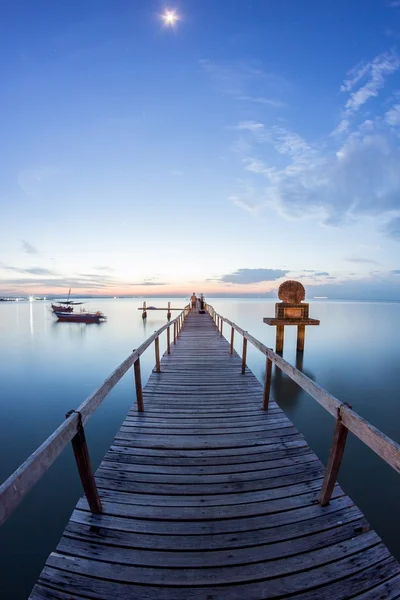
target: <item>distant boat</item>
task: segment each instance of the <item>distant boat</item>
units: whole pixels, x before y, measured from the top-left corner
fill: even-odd
[[[76,305],[80,305],[84,304],[82,302],[78,302],[70,301],[70,295],[71,289],[69,289],[68,297],[66,301],[58,301],[58,304],[51,304],[51,307],[54,313],[61,312],[68,313],[72,313],[74,309],[73,307]]]
[[[98,311],[94,313],[83,311],[79,313],[71,313],[63,311],[54,311],[54,312],[58,319],[58,321],[65,322],[95,323],[99,323],[105,321],[107,318],[102,312]]]

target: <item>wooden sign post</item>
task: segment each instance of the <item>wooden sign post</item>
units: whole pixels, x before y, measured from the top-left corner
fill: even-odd
[[[288,325],[297,326],[297,352],[303,352],[305,341],[305,327],[309,325],[320,325],[320,320],[309,318],[309,303],[302,303],[305,298],[305,290],[303,285],[299,282],[289,280],[281,284],[278,291],[278,296],[281,302],[275,304],[275,317],[264,317],[263,322],[272,326],[276,326],[276,346],[275,351],[282,354],[284,343],[284,327]]]

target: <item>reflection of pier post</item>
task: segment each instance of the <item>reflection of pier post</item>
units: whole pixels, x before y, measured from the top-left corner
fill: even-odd
[[[142,311],[143,309],[142,315],[142,319],[146,319],[147,318],[146,301],[143,301],[143,306]]]

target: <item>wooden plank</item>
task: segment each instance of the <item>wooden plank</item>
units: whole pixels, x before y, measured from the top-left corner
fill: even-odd
[[[321,591],[323,585],[342,582],[341,594],[347,588],[347,582],[352,582],[354,575],[360,574],[357,584],[365,589],[366,573],[367,569],[375,576],[375,582],[381,573],[385,576],[383,566],[388,564],[390,559],[386,558],[381,546],[377,545],[362,552],[348,556],[333,562],[313,568],[302,574],[287,574],[282,577],[274,579],[265,578],[264,570],[260,566],[257,579],[244,583],[239,583],[233,586],[216,586],[212,584],[205,587],[175,586],[161,587],[149,584],[145,586],[135,583],[128,585],[120,582],[121,574],[109,580],[94,577],[82,573],[83,565],[66,564],[56,555],[53,560],[58,567],[46,566],[41,575],[40,581],[41,585],[49,585],[60,589],[71,588],[71,573],[74,573],[73,588],[87,597],[102,600],[113,598],[156,600],[203,600],[207,598],[217,598],[221,600],[269,600],[273,598],[283,598],[307,590],[308,594]],[[331,600],[337,596],[312,596],[320,600]],[[380,565],[381,569],[376,574],[375,567]],[[356,588],[353,584],[352,594]],[[341,595],[342,599],[350,597]]]
[[[320,324],[320,320],[309,318],[305,319],[289,318],[282,318],[264,317],[263,322],[269,325],[275,326],[279,327],[288,325],[289,326],[316,326]]]
[[[263,522],[264,527],[256,527],[256,523],[243,524],[246,529],[235,530],[233,525],[230,532],[211,533],[200,530],[196,536],[195,549],[192,536],[186,535],[182,526],[177,523],[175,531],[166,523],[168,535],[163,534],[164,523],[149,521],[149,530],[135,531],[135,524],[120,518],[107,515],[101,517],[101,527],[92,527],[92,517],[84,511],[75,511],[67,526],[64,535],[72,538],[123,547],[140,548],[154,550],[187,551],[215,550],[256,546],[263,544],[273,544],[285,541],[298,540],[313,534],[329,531],[347,524],[351,525],[350,535],[354,535],[368,525],[365,519],[356,507],[347,507],[342,510],[332,512],[320,517],[305,519],[278,526],[269,526]]]
[[[99,560],[111,563],[150,567],[160,567],[170,569],[192,569],[222,567],[255,563],[266,561],[275,561],[301,553],[311,552],[346,542],[354,536],[354,526],[351,522],[320,532],[304,535],[299,538],[282,541],[280,540],[275,543],[260,543],[256,545],[249,538],[245,547],[231,547],[206,551],[197,549],[197,541],[192,540],[191,551],[179,551],[173,546],[169,551],[154,549],[149,553],[134,547],[114,546],[109,539],[101,539],[98,534],[91,536],[89,541],[81,539],[79,535],[65,535],[57,547],[57,552],[76,556],[85,559],[90,559],[94,556]],[[380,541],[375,534],[374,540]]]
[[[123,532],[154,535],[194,536],[198,537],[204,535],[210,540],[217,535],[232,536],[232,542],[239,532],[254,532],[259,529],[274,530],[281,527],[298,527],[296,536],[301,535],[302,524],[315,519],[324,519],[330,516],[338,522],[342,520],[342,511],[346,513],[355,506],[347,496],[340,496],[332,500],[329,505],[322,510],[318,504],[311,504],[286,511],[268,514],[261,512],[250,516],[240,515],[230,519],[183,521],[169,519],[167,512],[164,519],[149,518],[145,520],[138,517],[127,518],[103,513],[100,517],[92,514],[87,510],[76,508],[71,517],[72,522],[80,523],[90,527],[94,527],[93,531],[105,529],[117,530]]]
[[[274,577],[270,582],[271,588],[282,592],[284,575],[296,573],[297,570],[312,569],[325,564],[327,571],[333,562],[339,565],[342,561],[343,556],[350,557],[356,555],[361,551],[372,551],[382,560],[390,556],[388,550],[381,544],[376,544],[379,540],[374,532],[368,532],[367,534],[323,548],[303,554],[274,560],[268,567],[260,568],[260,563],[253,563],[228,566],[218,566],[211,568],[196,569],[192,567],[182,569],[148,568],[131,564],[127,565],[87,559],[55,552],[50,555],[47,562],[48,566],[60,569],[72,573],[83,575],[88,573],[92,576],[110,579],[123,583],[127,583],[162,586],[166,584],[176,586],[223,585],[257,580],[260,576],[262,570],[264,576]],[[315,585],[307,573],[306,577],[298,575],[291,591],[300,591],[300,585],[304,585],[308,579],[308,588]],[[321,581],[327,580],[322,576]]]

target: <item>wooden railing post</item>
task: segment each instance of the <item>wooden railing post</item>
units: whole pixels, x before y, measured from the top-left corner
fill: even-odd
[[[243,340],[242,361],[242,371],[241,369],[242,374],[244,374],[246,369],[246,365],[247,349],[247,339],[244,335]]]
[[[102,513],[102,506],[91,465],[84,429],[82,422],[82,414],[78,411],[71,410],[66,415],[67,418],[76,411],[79,417],[78,423],[77,432],[71,441],[75,458],[85,495],[91,511],[92,513],[97,514]]]
[[[156,372],[159,373],[160,373],[160,359],[159,342],[159,338],[158,336],[155,340],[155,352],[156,368]]]
[[[267,355],[266,364],[266,370],[264,386],[263,403],[263,410],[267,411],[269,406],[270,389],[271,385],[272,362],[270,358]]]
[[[230,351],[231,356],[233,354],[234,342],[234,327],[232,327],[231,330]]]
[[[167,354],[170,354],[171,350],[170,349],[170,327],[168,327],[167,330]]]
[[[224,336],[223,335],[223,320],[221,317],[220,330],[220,337]]]
[[[325,506],[329,503],[337,478],[343,455],[348,432],[348,430],[342,423],[340,411],[341,411],[341,405],[338,409],[338,414],[335,427],[333,441],[331,447],[328,461],[319,498],[319,502],[321,506]],[[351,408],[346,402],[345,405]]]
[[[140,362],[139,356],[134,363],[134,371],[136,391],[138,412],[143,412],[144,410],[143,397],[141,377]]]
[[[175,320],[174,325],[174,329],[173,344],[176,345],[176,339],[177,335],[176,330],[177,332],[177,325]]]

